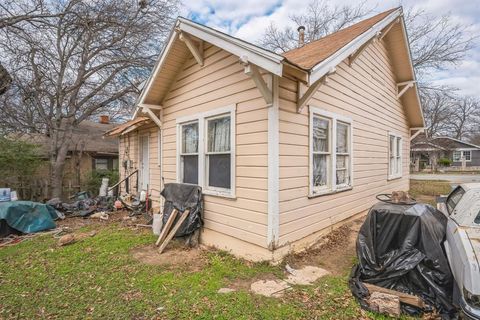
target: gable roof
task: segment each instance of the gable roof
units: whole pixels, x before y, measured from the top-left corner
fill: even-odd
[[[293,49],[283,54],[287,61],[303,69],[307,70],[311,69],[323,61],[348,44],[356,38],[370,29],[376,24],[384,19],[389,15],[400,8],[395,8],[379,14],[348,27],[306,44],[301,47]]]
[[[412,142],[412,151],[415,145],[415,149],[419,149],[417,147],[427,144],[431,146],[437,147],[439,149],[444,150],[467,149],[476,149],[480,150],[480,146],[454,138],[446,136],[436,136],[429,138],[424,134],[419,134]]]
[[[137,101],[137,107],[133,119],[140,115],[141,109],[146,108],[150,105],[161,106],[176,77],[192,54],[186,43],[180,39],[180,33],[184,34],[200,47],[203,40],[238,57],[243,61],[257,66],[268,72],[281,77],[287,75],[294,77],[310,86],[317,83],[326,75],[334,70],[337,65],[363,48],[383,31],[388,29],[389,33],[385,40],[390,50],[398,52],[392,60],[397,83],[409,83],[416,82],[402,14],[402,8],[398,7],[384,12],[299,48],[280,55],[253,44],[184,18],[179,17],[158,60]],[[424,121],[416,85],[414,88],[406,91],[401,98],[411,127],[424,127]]]
[[[104,137],[111,137],[120,136],[152,121],[149,118],[145,117],[137,117],[136,119],[130,120],[119,125],[109,130],[104,133]]]

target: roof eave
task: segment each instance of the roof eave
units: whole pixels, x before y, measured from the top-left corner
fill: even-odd
[[[401,8],[398,8],[376,24],[346,45],[329,57],[313,67],[310,72],[309,85],[313,84],[338,65],[371,39],[377,35],[380,31],[386,27],[402,14]]]

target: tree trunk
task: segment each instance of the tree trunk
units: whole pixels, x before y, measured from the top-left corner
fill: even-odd
[[[52,195],[53,198],[62,198],[63,188],[63,179],[65,164],[66,159],[71,141],[73,131],[73,127],[70,122],[64,121],[51,140],[51,174],[50,176]]]

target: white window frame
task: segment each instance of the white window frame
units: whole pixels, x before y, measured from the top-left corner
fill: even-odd
[[[475,150],[473,149],[460,149],[453,151],[452,156],[452,161],[455,162],[462,162],[462,158],[465,158],[465,162],[471,162],[472,160],[472,150]],[[455,160],[454,155],[456,152],[460,153],[460,158],[457,160]],[[467,160],[465,157],[465,153],[468,152],[470,153],[470,160]]]
[[[309,197],[315,197],[353,189],[354,184],[353,165],[354,160],[353,153],[353,134],[354,126],[351,118],[323,110],[317,107],[309,106],[310,119],[309,120]],[[318,117],[329,120],[329,152],[325,153],[330,155],[330,160],[327,164],[327,186],[313,187],[313,154],[326,154],[323,152],[313,152],[313,121],[314,117]],[[336,178],[336,162],[337,152],[336,148],[337,144],[337,122],[342,122],[349,125],[348,142],[349,158],[348,169],[350,176],[350,183],[346,185],[337,185]]]
[[[397,179],[403,177],[403,135],[393,132],[388,132],[387,138],[388,156],[388,180]],[[391,173],[392,171],[390,159],[392,155],[391,154],[391,149],[390,143],[392,136],[394,139],[394,144],[393,148],[394,152],[393,156],[395,160],[395,165],[398,166],[398,172]],[[399,147],[397,146],[399,142]],[[398,155],[398,150],[400,151]]]
[[[186,121],[181,123],[177,125],[178,128],[177,133],[178,139],[177,139],[179,143],[177,146],[177,181],[179,182],[183,182],[183,165],[182,156],[195,156],[195,154],[198,158],[198,165],[200,169],[200,144],[199,146],[200,140],[200,121],[198,120],[189,120],[191,121]],[[185,153],[183,152],[182,143],[182,127],[185,125],[193,124],[194,123],[198,123],[198,135],[199,139],[198,144],[198,149],[196,153]],[[197,172],[200,172],[199,168]]]
[[[198,144],[198,185],[202,187],[203,194],[217,196],[232,198],[236,197],[236,147],[235,143],[236,139],[236,104],[196,114],[178,118],[176,119],[177,129],[177,182],[182,182],[181,152],[182,148],[181,141],[181,125],[198,121],[198,135],[199,139]],[[230,180],[231,188],[229,189],[208,186],[208,170],[206,158],[207,158],[207,120],[219,117],[230,116],[230,156]]]

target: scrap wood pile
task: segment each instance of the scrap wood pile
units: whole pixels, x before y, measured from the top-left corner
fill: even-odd
[[[160,247],[158,252],[161,254],[171,240],[175,237],[182,237],[186,238],[186,245],[190,247],[194,247],[198,245],[201,225],[203,225],[202,214],[203,210],[202,193],[201,187],[194,185],[175,183],[168,183],[165,187],[161,194],[165,199],[162,222],[162,230],[155,244]]]
[[[417,204],[412,200],[397,202],[389,199],[374,205],[370,210],[365,221],[360,230],[357,241],[357,249],[358,264],[353,268],[349,282],[350,289],[363,308],[371,311],[383,313],[398,317],[401,313],[416,316],[426,313],[437,313],[444,319],[456,319],[458,310],[452,305],[453,279],[443,245],[445,239],[447,218],[440,212],[431,206],[424,204]]]

